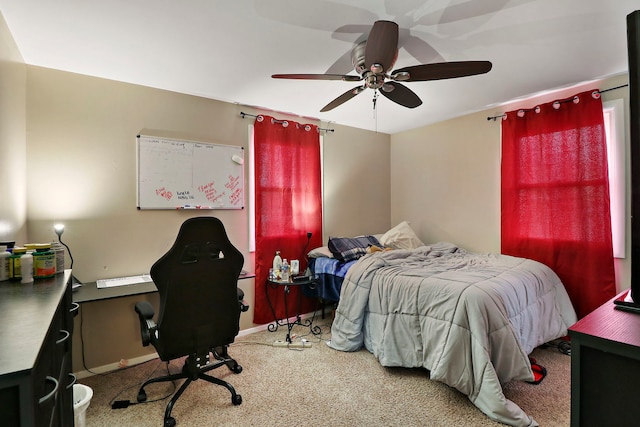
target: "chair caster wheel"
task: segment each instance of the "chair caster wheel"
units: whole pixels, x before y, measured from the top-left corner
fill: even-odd
[[[242,397],[240,394],[236,394],[236,395],[232,397],[232,401],[233,405],[240,405],[242,402]]]
[[[169,417],[164,419],[164,427],[175,427],[176,423],[175,419],[173,417]]]
[[[147,396],[145,391],[144,390],[140,390],[137,396],[137,401],[140,402],[144,402],[147,400]]]
[[[242,366],[236,364],[232,369],[232,373],[233,372],[236,374],[238,374],[242,372],[243,370]]]

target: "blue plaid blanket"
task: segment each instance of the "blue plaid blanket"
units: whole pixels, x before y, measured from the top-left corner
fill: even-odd
[[[369,246],[374,245],[383,248],[383,246],[376,237],[368,235],[369,236],[364,236],[352,238],[339,238],[333,237],[328,240],[328,248],[336,259],[343,261],[348,261],[355,260],[365,255]]]
[[[312,274],[316,279],[313,287],[309,286],[304,286],[303,291],[306,296],[320,298],[326,301],[338,301],[340,296],[340,292],[344,278],[348,270],[357,261],[355,260],[345,262],[333,258],[322,257],[318,258],[312,258],[309,262],[309,267]]]

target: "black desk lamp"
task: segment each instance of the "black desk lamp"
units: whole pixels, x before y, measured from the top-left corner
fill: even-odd
[[[73,269],[73,264],[74,262],[69,246],[62,241],[61,238],[62,233],[63,235],[64,229],[64,224],[59,223],[54,225],[54,229],[58,237],[59,242],[66,248],[70,258],[70,269]],[[83,284],[72,274],[72,286],[77,284],[79,285]]]

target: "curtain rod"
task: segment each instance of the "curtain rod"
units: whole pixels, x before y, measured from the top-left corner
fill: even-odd
[[[606,89],[595,91],[593,92],[600,94],[625,87],[629,86],[628,84],[625,84]],[[503,114],[492,116],[487,117],[487,121],[491,120],[495,121],[500,118],[503,119],[506,117],[506,113],[503,113]],[[561,102],[559,103],[572,101],[574,97],[571,97],[557,102]],[[531,110],[533,109],[528,109]]]
[[[259,116],[257,115],[250,114],[248,113],[240,112],[240,114],[244,120],[245,116],[248,116],[256,118]],[[335,130],[333,129],[323,128],[317,127],[318,131],[330,132],[334,132]],[[275,122],[280,123],[284,122],[284,120],[277,120],[276,118]]]

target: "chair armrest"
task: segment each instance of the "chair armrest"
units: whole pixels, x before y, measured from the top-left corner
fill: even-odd
[[[153,306],[149,302],[145,301],[135,303],[135,310],[138,314],[140,323],[142,342],[143,346],[148,346],[151,342],[152,338],[157,328],[157,324],[153,321],[154,311]]]
[[[241,312],[245,312],[249,310],[249,306],[244,299],[244,291],[238,287],[237,289],[237,293]]]

